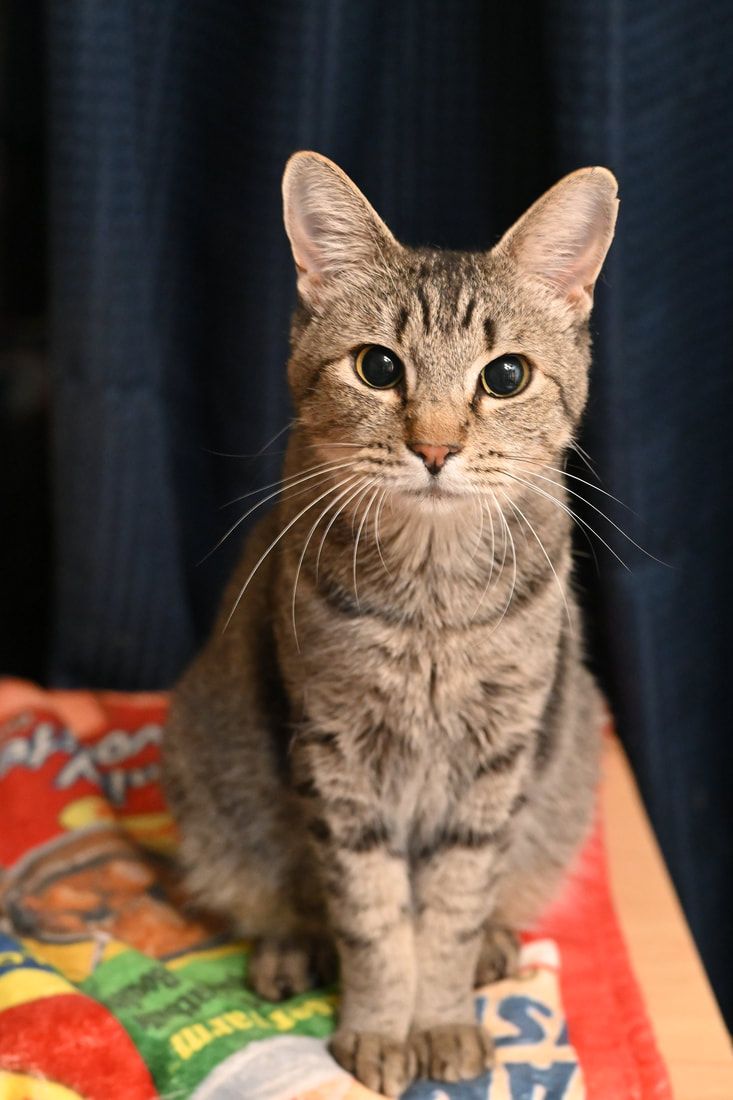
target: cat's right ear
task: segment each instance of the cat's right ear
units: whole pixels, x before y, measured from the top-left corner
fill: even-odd
[[[360,191],[339,167],[322,155],[312,152],[297,152],[288,160],[283,177],[284,224],[290,241],[298,276],[298,290],[303,300],[312,307],[318,307],[340,283],[347,279],[356,282],[367,267],[379,262],[386,252],[399,246],[390,232]]]

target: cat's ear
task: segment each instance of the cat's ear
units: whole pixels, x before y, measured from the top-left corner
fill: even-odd
[[[593,301],[593,289],[613,237],[618,208],[617,181],[610,171],[602,167],[592,167],[579,170],[563,178],[541,197],[502,238],[495,250],[509,257],[522,274],[541,281],[583,316],[590,311]]]
[[[359,190],[340,168],[324,156],[313,152],[299,152],[290,157],[283,176],[284,223],[291,245],[298,276],[298,288],[303,300],[312,305],[317,305],[344,279],[355,281],[371,263],[378,262],[386,251],[399,246],[388,229]]]

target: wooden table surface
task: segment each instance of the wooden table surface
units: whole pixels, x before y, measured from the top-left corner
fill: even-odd
[[[730,1040],[644,810],[624,752],[616,740],[607,747],[602,793],[611,885],[617,912],[660,1049],[670,1074],[675,1100],[733,1100],[733,1057]]]

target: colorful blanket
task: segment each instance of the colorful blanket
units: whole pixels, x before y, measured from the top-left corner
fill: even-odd
[[[172,872],[175,833],[159,787],[159,744],[167,705],[164,696],[45,692],[24,682],[0,683],[0,1100],[304,1100],[367,1100],[376,1096],[339,1068],[325,1047],[339,999],[336,987],[308,993],[278,1005],[258,999],[245,985],[249,948],[189,911]],[[671,1093],[629,965],[607,890],[601,832],[597,827],[572,872],[562,898],[524,943],[519,976],[477,991],[475,1012],[496,1038],[497,1064],[479,1080],[453,1085],[419,1082],[410,1087],[404,1100],[669,1100]]]

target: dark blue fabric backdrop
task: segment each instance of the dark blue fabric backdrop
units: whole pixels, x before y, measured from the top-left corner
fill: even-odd
[[[277,476],[282,437],[261,460],[229,459],[213,452],[254,453],[288,421],[283,367],[294,279],[280,219],[279,179],[285,159],[297,147],[312,147],[336,159],[360,184],[401,239],[462,247],[485,247],[559,174],[587,163],[606,163],[620,178],[622,201],[618,235],[597,300],[598,349],[585,441],[609,488],[639,514],[613,513],[666,567],[636,552],[591,510],[584,513],[631,566],[629,574],[600,546],[598,572],[583,558],[581,581],[592,613],[594,652],[692,927],[729,1018],[733,1012],[730,955],[731,891],[731,554],[727,513],[732,489],[733,223],[731,216],[733,7],[726,1],[537,0],[519,5],[421,0],[355,4],[344,0],[87,0],[49,5],[54,424],[57,590],[52,678],[57,683],[141,688],[169,685],[202,638],[238,546],[234,538],[203,565],[196,564],[231,520],[224,501]]]

